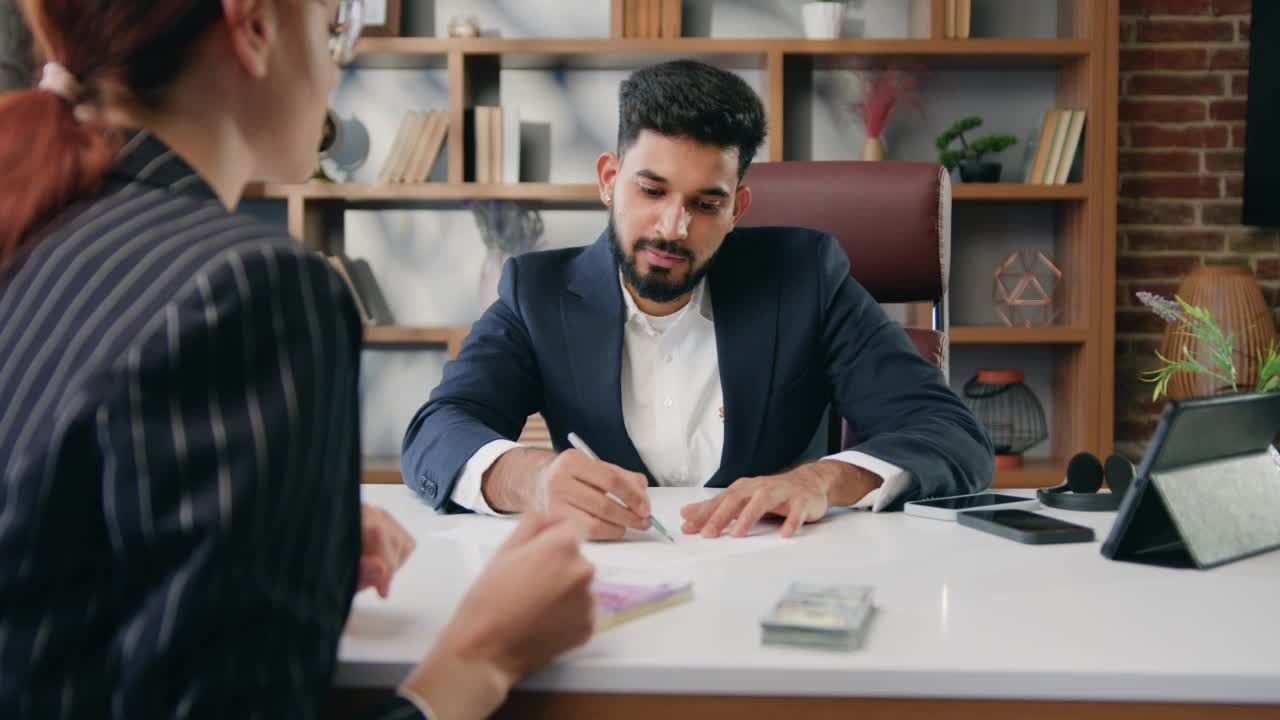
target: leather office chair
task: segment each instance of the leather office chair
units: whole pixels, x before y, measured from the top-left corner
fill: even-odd
[[[932,303],[932,328],[905,328],[920,353],[948,373],[947,302],[950,244],[951,196],[949,176],[940,165],[920,162],[791,161],[752,164],[744,181],[752,190],[752,204],[739,224],[745,226],[797,226],[814,228],[836,236],[849,258],[851,275],[880,303]],[[849,446],[854,440],[850,428],[833,413],[829,425],[829,448],[834,451]]]

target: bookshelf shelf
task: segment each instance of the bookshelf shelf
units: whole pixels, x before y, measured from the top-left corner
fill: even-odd
[[[625,69],[681,57],[694,57],[735,69],[763,69],[770,54],[819,57],[837,67],[862,67],[885,59],[943,69],[1038,69],[1059,67],[1088,57],[1091,43],[1077,39],[842,39],[832,40],[728,38],[590,39],[379,37],[362,39],[357,47],[356,67],[414,69],[446,67],[449,55],[497,57],[501,69]]]
[[[469,331],[469,327],[439,327],[435,328],[386,325],[367,325],[364,330],[364,347],[369,348],[378,348],[383,349],[436,347],[444,349],[450,357],[455,357]]]
[[[1024,344],[1081,345],[1089,341],[1089,328],[1057,327],[1048,327],[952,326],[948,333],[950,342],[955,345],[991,345]]]

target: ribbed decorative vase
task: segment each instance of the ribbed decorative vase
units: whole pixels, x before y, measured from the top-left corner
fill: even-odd
[[[1235,265],[1207,265],[1193,270],[1179,288],[1178,295],[1189,304],[1207,309],[1224,333],[1235,338],[1233,358],[1237,373],[1236,384],[1240,391],[1251,390],[1257,381],[1258,359],[1276,339],[1276,329],[1271,313],[1256,282],[1247,268]],[[1184,357],[1184,347],[1206,367],[1214,367],[1207,346],[1202,346],[1189,334],[1185,323],[1175,322],[1166,328],[1160,347],[1162,356],[1172,359]],[[1202,373],[1177,372],[1169,381],[1167,395],[1175,400],[1232,392],[1231,388]]]
[[[861,154],[861,160],[866,161],[884,161],[886,149],[880,138],[876,137],[868,137],[863,144]]]

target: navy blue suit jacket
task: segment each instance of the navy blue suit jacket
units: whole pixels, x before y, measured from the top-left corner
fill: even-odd
[[[725,407],[725,435],[721,466],[706,485],[724,488],[740,477],[774,474],[791,467],[809,446],[830,404],[865,438],[854,448],[910,471],[913,482],[899,500],[974,492],[988,487],[993,475],[992,446],[980,424],[947,385],[941,371],[919,355],[905,333],[849,274],[848,259],[832,236],[800,228],[745,228],[729,233],[708,274]],[[529,414],[542,412],[557,450],[567,446],[567,432],[586,434],[600,458],[651,477],[624,428],[620,382],[625,308],[607,233],[588,247],[528,254],[507,262],[499,287],[499,298],[473,327],[457,359],[446,366],[443,380],[412,420],[403,443],[402,472],[406,482],[438,509],[451,509],[450,494],[463,466],[480,447],[497,438],[517,439]]]

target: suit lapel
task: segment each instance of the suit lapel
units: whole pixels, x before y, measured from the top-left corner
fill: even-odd
[[[616,268],[609,245],[610,240],[607,231],[572,261],[566,289],[561,298],[561,316],[568,357],[580,404],[586,419],[582,427],[568,428],[582,437],[603,460],[646,475],[653,485],[652,475],[644,465],[626,430],[622,412],[620,387],[624,316],[624,307]]]
[[[707,484],[711,487],[725,487],[748,472],[751,467],[770,393],[776,345],[779,295],[777,274],[770,263],[752,255],[750,248],[739,248],[736,243],[741,243],[730,233],[708,276],[709,287],[711,294],[725,414],[724,442],[720,467]]]

